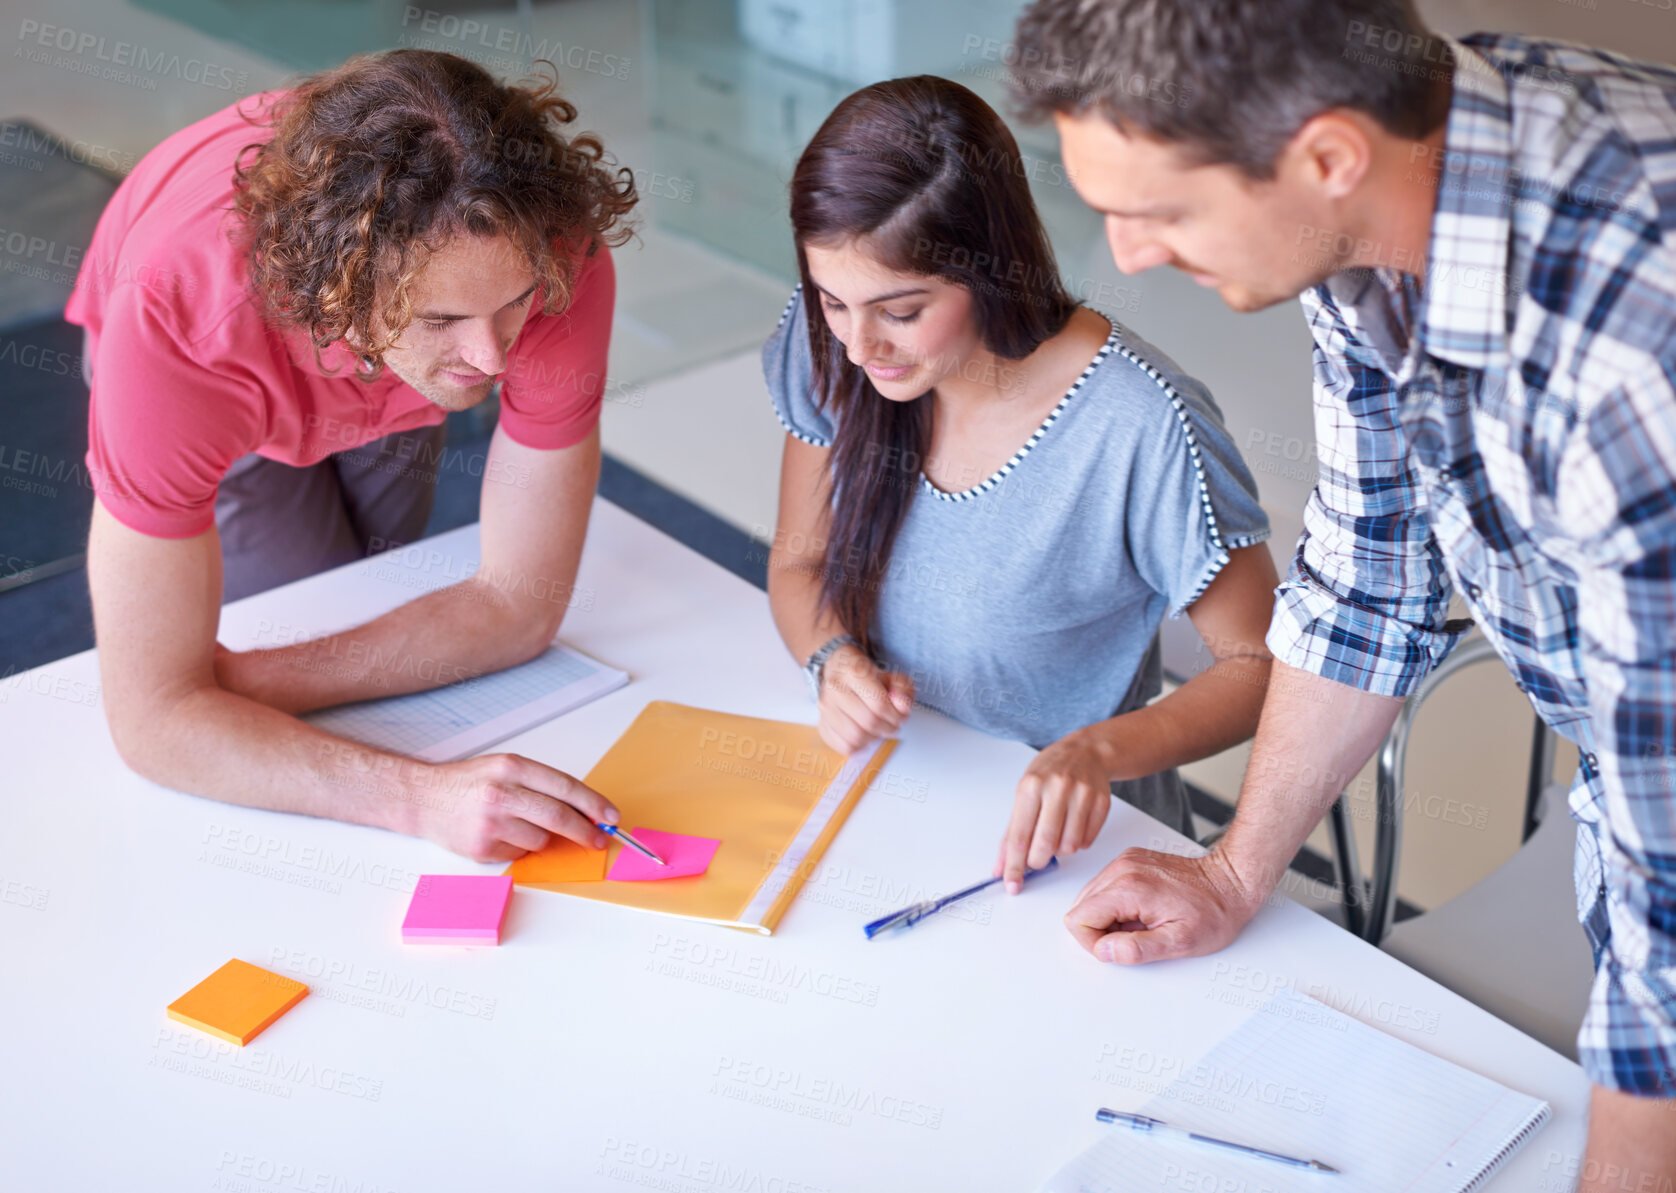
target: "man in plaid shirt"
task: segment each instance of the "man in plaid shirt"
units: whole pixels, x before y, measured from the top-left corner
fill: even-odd
[[[1595,1088],[1584,1188],[1669,1190],[1676,1175],[1676,206],[1676,71],[1577,46],[1479,34],[1460,42],[1428,33],[1405,0],[1035,0],[1019,23],[1015,89],[1028,114],[1055,118],[1070,179],[1106,220],[1113,257],[1126,273],[1172,263],[1243,311],[1300,296],[1313,334],[1319,477],[1267,639],[1277,666],[1234,822],[1218,847],[1199,860],[1130,849],[1088,886],[1066,922],[1100,959],[1126,963],[1206,953],[1228,944],[1259,907],[1310,830],[1388,731],[1405,697],[1465,632],[1446,612],[1457,594],[1543,719],[1581,751],[1569,804],[1578,823],[1578,912],[1596,952],[1597,973],[1578,1051]]]

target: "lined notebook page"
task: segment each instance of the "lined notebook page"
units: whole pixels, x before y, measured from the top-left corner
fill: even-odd
[[[1224,1190],[1259,1193],[1320,1189],[1324,1193],[1466,1193],[1477,1190],[1503,1162],[1549,1120],[1549,1106],[1355,1020],[1303,994],[1286,988],[1143,1107],[1111,1102],[1113,1109],[1144,1114],[1185,1129],[1332,1165],[1340,1175],[1320,1173],[1115,1125],[1092,1124],[1098,1140],[1042,1187],[1046,1193],[1130,1193],[1134,1190]]]

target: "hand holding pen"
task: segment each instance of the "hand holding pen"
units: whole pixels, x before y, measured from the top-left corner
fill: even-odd
[[[634,849],[658,865],[667,866],[667,861],[635,838],[631,834],[615,825],[600,823],[596,826],[604,833],[621,841],[626,846]]]

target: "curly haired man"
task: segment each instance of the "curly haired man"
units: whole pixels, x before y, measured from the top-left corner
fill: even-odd
[[[614,169],[595,136],[562,132],[577,114],[550,82],[508,87],[457,55],[402,49],[355,59],[288,90],[254,96],[172,135],[137,164],[104,212],[65,315],[84,328],[91,397],[88,463],[97,494],[87,558],[109,728],[127,764],[159,784],[232,802],[372,824],[426,837],[480,861],[515,857],[556,835],[603,846],[595,822],[615,820],[615,808],[574,778],[506,753],[436,767],[346,742],[307,725],[296,714],[344,702],[411,691],[514,665],[539,654],[557,632],[575,576],[601,460],[597,427],[615,294],[610,246],[622,244],[636,192],[627,170]],[[216,643],[219,604],[419,536],[429,512],[445,414],[481,404],[500,382],[501,417],[482,469],[482,564],[476,574],[331,637],[238,653]]]

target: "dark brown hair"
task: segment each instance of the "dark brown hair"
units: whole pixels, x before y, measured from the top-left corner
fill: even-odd
[[[809,334],[815,400],[838,424],[826,471],[831,518],[821,582],[821,601],[866,648],[893,545],[919,483],[919,463],[929,439],[932,404],[926,395],[904,403],[883,398],[829,332],[808,267],[806,246],[833,247],[863,236],[879,263],[899,272],[940,277],[971,292],[977,325],[986,348],[1003,359],[1021,360],[1062,329],[1076,307],[1057,273],[1048,239],[1033,205],[1017,144],[999,115],[965,86],[930,75],[876,83],[850,95],[829,115],[802,154],[792,175],[790,207]]]
[[[1009,55],[1015,97],[1026,119],[1097,111],[1120,129],[1182,146],[1196,164],[1232,164],[1254,179],[1271,179],[1280,151],[1304,123],[1323,112],[1340,107],[1366,112],[1391,134],[1421,139],[1439,126],[1449,113],[1452,57],[1445,42],[1425,28],[1410,0],[1035,0],[1020,16]]]
[[[306,328],[318,350],[355,332],[358,353],[372,361],[367,377],[378,374],[384,353],[412,319],[410,284],[431,253],[455,235],[504,236],[513,244],[518,263],[535,273],[548,314],[568,307],[580,259],[632,235],[622,221],[637,200],[631,173],[611,162],[594,134],[562,135],[557,127],[575,120],[576,109],[557,94],[556,71],[527,85],[503,85],[477,64],[453,54],[413,49],[351,57],[344,65],[304,80],[262,115],[272,137],[242,149],[235,175],[235,209],[242,218],[251,283],[276,325]],[[375,331],[375,307],[385,330]]]

